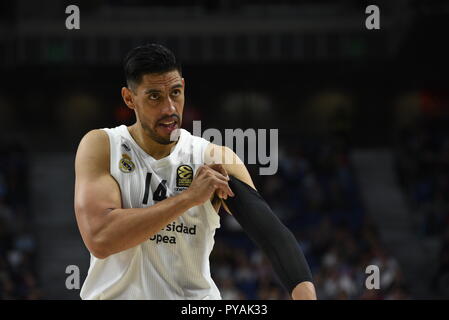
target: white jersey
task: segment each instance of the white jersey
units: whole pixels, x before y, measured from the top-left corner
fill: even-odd
[[[91,254],[90,267],[80,295],[83,299],[221,299],[219,291],[211,277],[210,270],[209,257],[214,245],[215,228],[220,227],[220,219],[209,200],[202,205],[192,207],[149,239],[134,247],[112,255],[104,259],[98,259]],[[131,136],[126,125],[110,129],[104,129],[109,136],[110,148],[110,173],[120,187],[123,208],[141,208],[150,206],[168,197],[176,195],[188,188],[199,166],[204,163],[204,152],[209,142],[202,138],[191,135],[188,131],[181,129],[179,140],[169,156],[157,161],[141,149]]]

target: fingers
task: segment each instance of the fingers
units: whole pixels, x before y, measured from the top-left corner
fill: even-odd
[[[198,174],[202,174],[211,178],[214,179],[215,187],[218,198],[227,199],[228,196],[234,196],[234,194],[230,188],[228,184],[229,178],[226,171],[223,166],[218,164],[208,166],[206,165],[200,167],[197,171],[202,171]]]
[[[208,170],[209,174],[213,174],[218,178],[224,181],[229,181],[229,177],[226,171],[222,165],[217,164],[217,165],[206,166],[206,170]]]
[[[206,175],[212,177],[214,177],[221,180],[225,182],[229,181],[229,178],[226,172],[223,167],[224,173],[224,174],[221,173],[209,167],[204,165],[199,168],[196,174],[196,176],[202,175]]]
[[[215,185],[216,191],[218,191],[219,196],[220,194],[223,195],[219,198],[223,198],[227,199],[227,196],[235,197],[233,192],[230,188],[226,180],[226,182],[217,179]]]
[[[227,177],[229,181],[229,177],[226,170],[223,166],[222,164],[212,164],[207,166],[212,169],[217,172],[218,172],[225,177]]]
[[[226,183],[229,179],[229,177],[224,167],[220,164],[213,164],[208,166],[211,168],[218,178],[221,179],[224,177],[226,178]],[[222,199],[227,199],[229,193],[221,190],[217,190],[218,197]]]
[[[195,179],[197,177],[207,170],[207,166],[203,165],[201,165],[198,169],[195,175]]]
[[[228,184],[229,178],[227,172],[224,167],[220,164],[211,164],[213,165],[209,165],[209,167],[215,175],[215,176],[221,180],[225,179],[226,184],[221,188],[219,189],[217,193],[220,199],[227,199],[228,196],[234,196],[234,195]]]
[[[229,178],[225,169],[220,165],[210,165],[212,166],[206,165],[201,165],[198,169],[196,173],[196,176],[206,173],[210,174],[214,174],[216,175],[225,181],[229,180]]]

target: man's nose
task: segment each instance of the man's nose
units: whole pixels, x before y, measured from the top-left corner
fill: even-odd
[[[165,102],[163,106],[162,113],[170,115],[176,112],[176,109],[175,105],[173,101],[170,97],[168,97]]]

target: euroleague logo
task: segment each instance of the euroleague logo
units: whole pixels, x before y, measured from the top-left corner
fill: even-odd
[[[135,168],[135,164],[132,161],[129,155],[125,154],[122,154],[122,159],[120,159],[119,164],[119,168],[122,172],[127,173],[133,172]]]
[[[188,188],[192,182],[193,180],[193,168],[188,165],[182,165],[177,168],[176,182],[176,186],[179,188]]]

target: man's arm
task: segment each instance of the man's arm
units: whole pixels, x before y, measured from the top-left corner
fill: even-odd
[[[84,136],[79,145],[75,161],[76,180],[75,185],[75,213],[79,229],[86,246],[93,255],[102,259],[110,255],[133,247],[148,239],[191,207],[204,203],[217,190],[228,196],[234,195],[227,184],[227,178],[207,166],[203,166],[198,169],[190,187],[180,194],[166,199],[146,208],[122,209],[120,189],[114,178],[110,175],[109,164],[110,159],[109,140],[107,133],[101,130],[93,130]]]
[[[224,175],[229,175],[234,177],[257,191],[246,167],[236,154],[230,148],[215,145],[211,143],[206,151],[205,161],[210,163],[214,162],[221,161],[223,169],[221,172]],[[269,230],[271,223],[260,223],[254,219],[251,219],[253,215],[257,220],[257,214],[265,214],[264,219],[268,218],[273,221],[273,225],[277,224],[284,228],[290,237],[283,238],[285,242],[289,242],[296,241],[290,231],[283,226],[281,222],[268,216],[273,214],[265,202],[265,209],[260,212],[251,213],[251,218],[247,216],[243,218],[239,217],[239,223],[247,226],[253,224],[258,223],[258,228],[267,230],[266,236],[272,234]],[[311,281],[301,281],[296,284],[290,293],[294,300],[312,300],[316,299],[315,287]],[[297,260],[297,267],[303,269],[308,269],[307,263],[302,255],[302,252],[293,253],[299,256]],[[256,240],[261,247],[266,247],[261,239],[264,235],[262,237],[251,230],[244,230]],[[227,198],[225,194],[218,195],[222,198],[221,203],[227,212],[232,214],[225,201]],[[272,261],[273,264],[280,265],[278,261]],[[233,201],[239,200],[234,197]],[[245,228],[252,229],[252,226]],[[293,243],[293,251],[295,250]],[[305,270],[303,273],[307,273]]]

